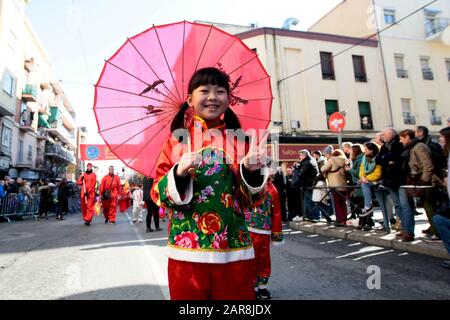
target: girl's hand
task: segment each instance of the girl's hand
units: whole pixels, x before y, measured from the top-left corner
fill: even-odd
[[[259,144],[257,144],[257,139],[256,134],[257,133],[253,132],[252,137],[250,144],[250,148],[246,156],[245,155],[243,163],[245,168],[250,171],[256,171],[267,165],[266,160],[267,162],[267,147],[266,143],[270,133],[270,132],[266,130]]]
[[[201,154],[194,152],[190,152],[188,153],[184,153],[181,158],[179,163],[178,164],[176,172],[176,175],[180,177],[186,177],[188,174],[190,169],[196,169],[200,163],[202,159],[202,158]]]

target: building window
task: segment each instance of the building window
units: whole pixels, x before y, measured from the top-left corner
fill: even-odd
[[[384,20],[386,24],[394,24],[396,22],[395,15],[395,10],[389,9],[384,9]]]
[[[408,72],[409,71],[405,70],[404,63],[404,55],[400,54],[395,54],[395,62],[397,74],[398,79],[399,78],[408,78]]]
[[[442,125],[442,121],[441,117],[437,115],[437,110],[436,106],[437,104],[436,100],[427,100],[428,108],[430,119],[431,126],[432,125]]]
[[[359,56],[353,55],[352,57],[353,61],[353,65],[354,69],[355,80],[358,82],[367,82],[366,72],[365,67],[364,58],[363,56]]]
[[[359,111],[360,117],[361,129],[366,130],[372,130],[373,128],[372,116],[371,111],[370,103],[368,102],[358,102]]]
[[[3,91],[7,93],[8,95],[12,97],[14,92],[14,84],[15,80],[13,76],[6,71],[4,74],[3,81]]]
[[[328,80],[335,80],[334,66],[332,53],[328,52],[320,52],[320,57],[322,72],[322,78]]]
[[[402,110],[403,116],[404,124],[410,124],[414,125],[416,124],[415,117],[412,115],[411,110],[411,104],[410,99],[401,99]]]
[[[429,57],[422,57],[420,58],[422,69],[423,79],[426,80],[434,80],[434,77],[432,69],[430,67],[430,61]]]
[[[329,130],[329,125],[328,123],[330,116],[334,113],[339,111],[338,102],[337,100],[325,100],[326,111],[327,119],[327,127]]]
[[[448,80],[450,81],[450,59],[446,59],[445,61],[447,73]]]
[[[9,148],[10,148],[11,145],[12,129],[4,124],[3,123],[2,132],[2,146]]]
[[[28,145],[28,147],[27,160],[30,160],[31,161],[33,157],[33,149],[32,145]]]

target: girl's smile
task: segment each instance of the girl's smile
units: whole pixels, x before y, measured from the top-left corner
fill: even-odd
[[[217,85],[208,85],[210,84],[200,86],[193,91],[192,94],[188,95],[188,99],[187,101],[190,107],[193,107],[196,114],[205,120],[208,127],[216,126],[220,124],[220,116],[227,110],[229,103],[228,93],[226,89]]]

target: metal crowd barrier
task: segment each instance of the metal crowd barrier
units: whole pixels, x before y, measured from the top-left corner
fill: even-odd
[[[349,219],[356,217],[356,211],[361,210],[364,206],[364,202],[356,202],[352,201],[351,192],[352,191],[357,189],[361,189],[361,185],[341,186],[325,186],[305,187],[300,187],[300,200],[302,203],[302,208],[303,218],[305,215],[305,207],[304,203],[305,196],[314,203],[319,203],[319,205],[326,201],[328,199],[330,203],[332,210],[332,214],[335,214],[336,210],[333,193],[336,193],[345,199],[347,204],[347,215]],[[305,190],[313,191],[316,189],[325,190],[324,194],[319,201],[313,201],[312,197],[305,193]],[[406,189],[428,189],[434,187],[430,186],[403,185],[399,188]],[[382,184],[378,183],[373,183],[373,191],[372,195],[374,196],[376,191],[386,188]],[[328,215],[326,208],[322,208],[322,215]]]
[[[37,194],[25,195],[13,194],[9,194],[0,200],[0,217],[10,222],[12,217],[23,216],[33,216],[36,220],[39,209],[39,195]]]

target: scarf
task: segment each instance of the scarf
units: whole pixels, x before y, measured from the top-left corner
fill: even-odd
[[[371,173],[375,170],[376,164],[375,159],[372,159],[368,158],[364,155],[362,160],[362,164],[365,175],[367,175]]]

